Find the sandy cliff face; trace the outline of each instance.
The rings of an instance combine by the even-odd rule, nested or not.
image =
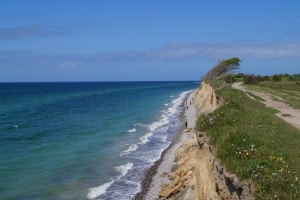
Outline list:
[[[233,175],[227,173],[224,167],[219,163],[215,157],[213,148],[209,143],[208,139],[204,133],[198,132],[194,128],[190,129],[186,129],[183,134],[194,134],[193,138],[188,141],[176,151],[176,164],[172,173],[168,175],[172,182],[163,186],[158,199],[198,200],[215,199],[254,199],[252,195],[251,186],[248,182],[241,182]],[[192,107],[196,109],[197,116],[204,113],[212,112],[220,106],[223,102],[222,98],[217,97],[212,87],[203,81],[200,88],[194,92],[192,100],[186,104],[188,110]]]
[[[212,112],[219,107],[223,102],[222,98],[217,96],[216,95],[214,91],[213,87],[205,82],[202,82],[201,87],[194,92],[193,102],[197,112],[197,116],[200,116],[200,114],[203,114]]]

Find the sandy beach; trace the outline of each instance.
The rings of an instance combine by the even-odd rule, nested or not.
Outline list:
[[[228,173],[215,156],[214,147],[209,143],[209,139],[204,132],[198,132],[195,128],[197,116],[207,113],[212,112],[222,104],[219,97],[217,97],[212,87],[208,84],[202,83],[200,88],[190,93],[184,103],[184,114],[182,124],[184,124],[183,130],[174,141],[172,145],[163,153],[161,159],[148,171],[146,180],[148,180],[147,184],[142,184],[142,191],[137,199],[153,200],[174,199],[242,199],[253,199],[251,185],[247,182],[239,181],[235,175]]]
[[[175,162],[175,158],[176,150],[184,144],[193,137],[194,133],[194,128],[196,120],[196,113],[195,108],[192,102],[193,92],[191,92],[188,96],[185,103],[184,104],[185,108],[184,112],[184,116],[183,120],[187,121],[187,126],[178,137],[171,147],[167,150],[163,156],[161,161],[157,168],[157,173],[153,176],[151,185],[150,186],[149,190],[145,196],[144,199],[149,200],[157,199],[159,197],[159,193],[163,185],[166,184],[170,183],[170,181],[167,175],[171,173],[172,171],[172,167],[176,164]]]

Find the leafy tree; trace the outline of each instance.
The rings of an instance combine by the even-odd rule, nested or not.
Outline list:
[[[209,82],[224,76],[226,74],[230,72],[232,72],[238,69],[239,69],[240,63],[241,62],[239,58],[235,57],[234,58],[230,58],[225,60],[222,60],[214,67],[203,77],[203,81]]]
[[[273,74],[273,81],[276,82],[280,82],[282,78],[282,76],[280,75],[275,74],[274,76]]]
[[[239,58],[235,57],[233,58],[227,59],[222,61],[221,64],[221,65],[225,65],[227,69],[227,71],[231,71],[239,69],[240,63],[241,62]]]

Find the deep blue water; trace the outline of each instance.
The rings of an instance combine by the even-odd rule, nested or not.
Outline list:
[[[140,184],[146,170],[159,158],[161,153],[170,143],[181,127],[179,116],[182,110],[181,104],[188,91],[198,88],[199,83],[191,82],[76,82],[74,83],[0,83],[0,199],[20,199],[24,200],[45,199],[131,199],[140,189]]]

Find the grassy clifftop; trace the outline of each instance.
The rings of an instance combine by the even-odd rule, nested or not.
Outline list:
[[[242,92],[231,88],[229,83],[223,89],[218,90],[217,95],[225,97],[226,103],[214,112],[210,114],[201,116],[197,122],[197,131],[205,131],[210,138],[210,142],[215,146],[218,158],[222,161],[227,169],[242,179],[248,179],[252,181],[255,186],[256,199],[300,199],[300,184],[299,180],[300,174],[300,152],[299,148],[300,140],[300,131],[275,116],[276,110],[267,107],[261,102],[251,99]]]

